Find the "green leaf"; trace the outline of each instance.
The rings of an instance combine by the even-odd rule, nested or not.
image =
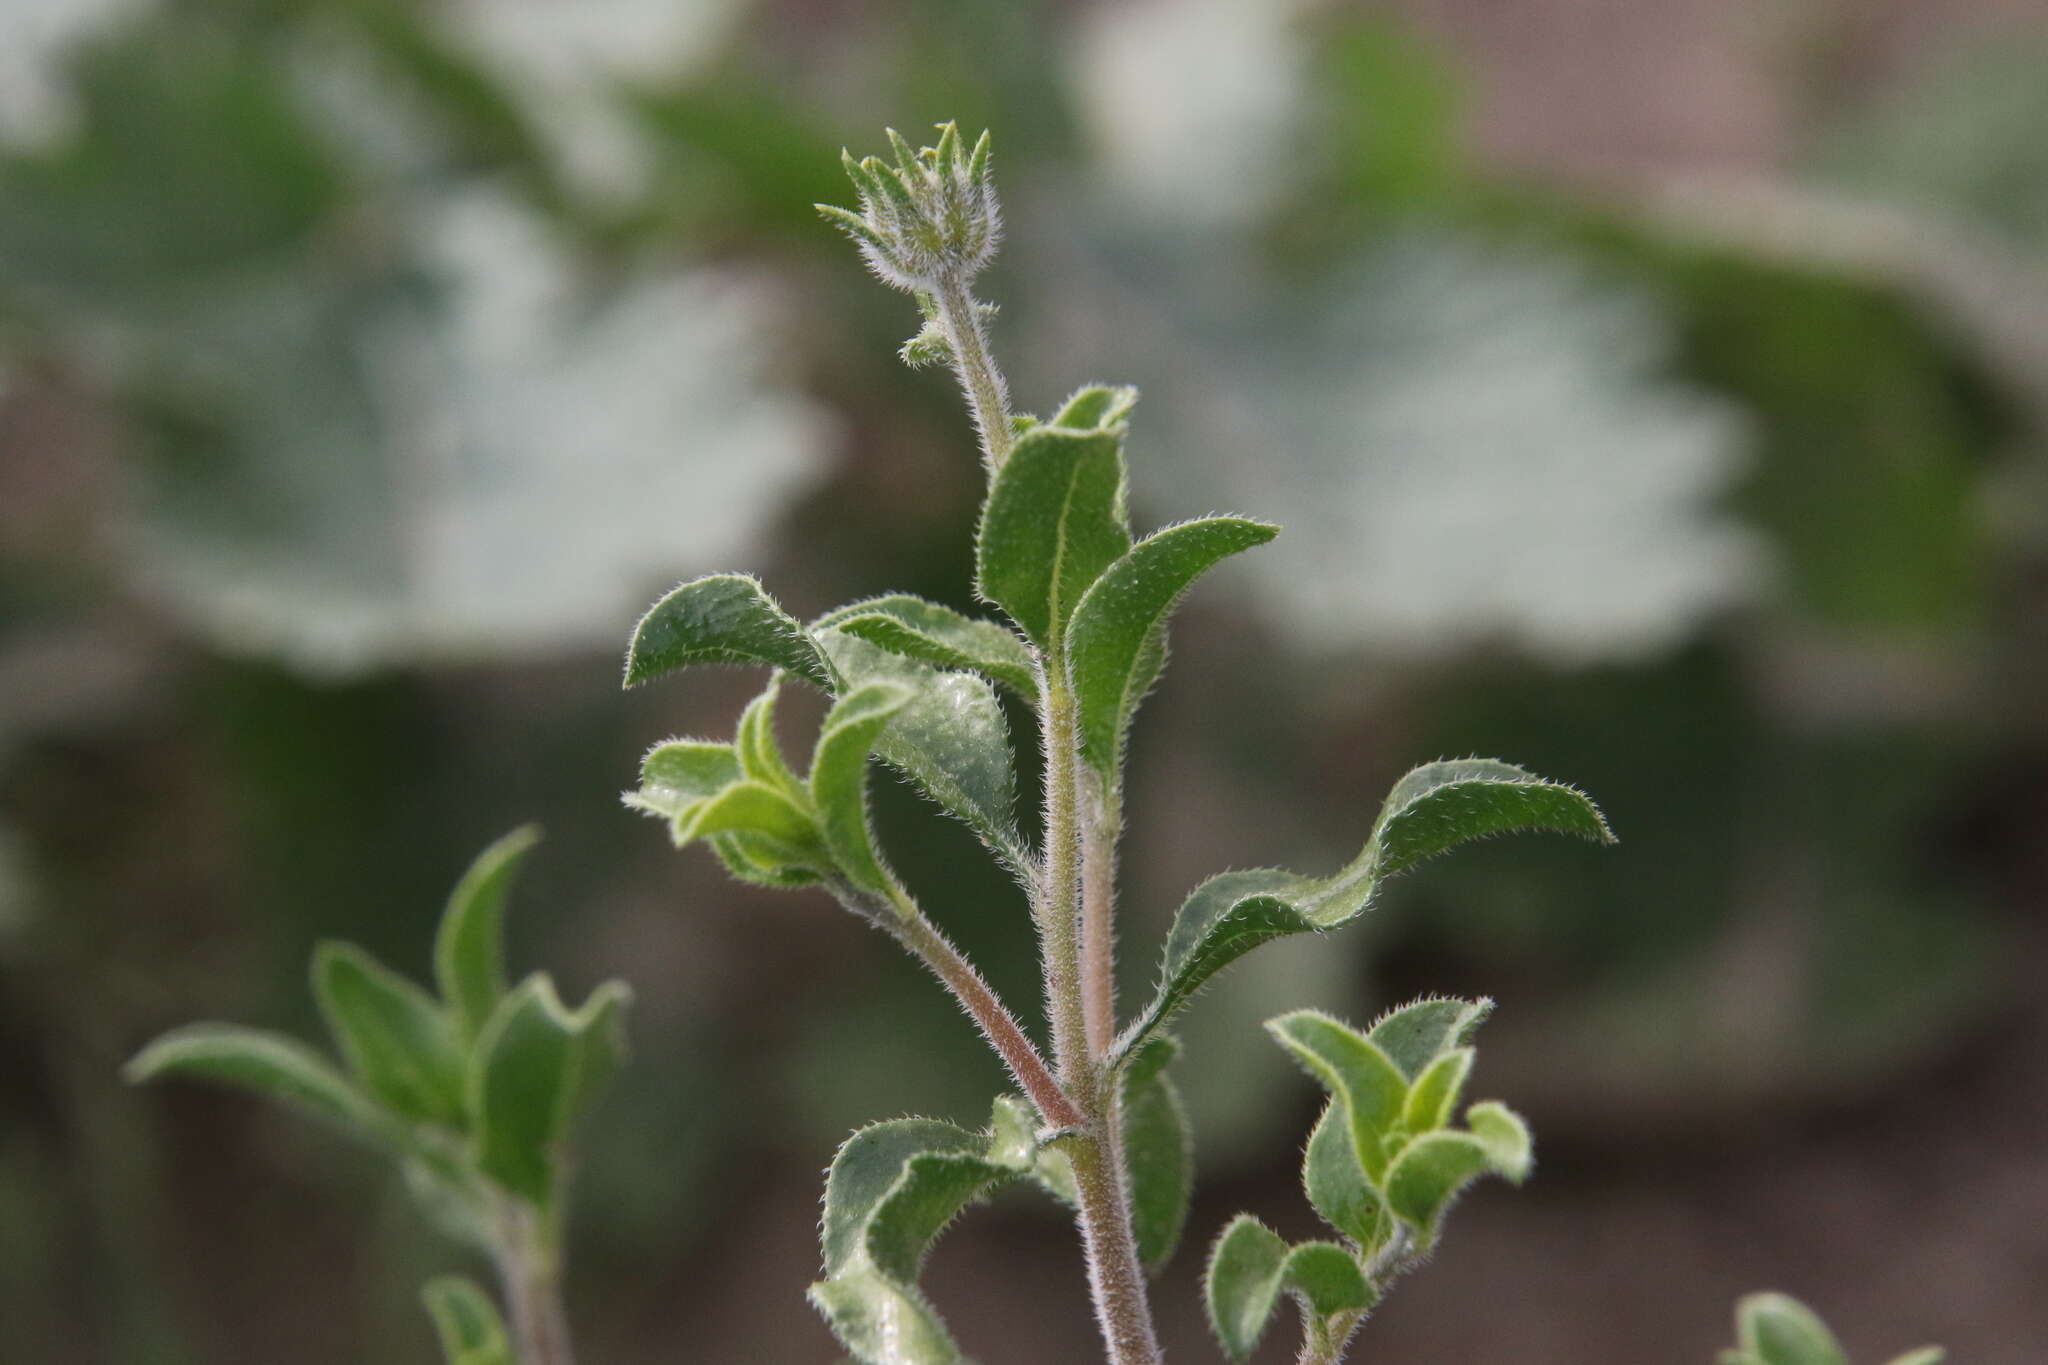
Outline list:
[[[1525,1124],[1504,1106],[1490,1102],[1473,1106],[1466,1114],[1470,1132],[1446,1129],[1424,1134],[1407,1143],[1384,1176],[1388,1208],[1416,1232],[1418,1250],[1426,1251],[1434,1240],[1443,1215],[1459,1192],[1479,1175],[1492,1172],[1517,1183],[1527,1175],[1531,1160],[1531,1145]]]
[[[1069,1158],[1056,1139],[1049,1141],[1041,1139],[1039,1114],[1029,1100],[1019,1095],[1004,1095],[995,1100],[987,1159],[1023,1172],[1054,1197],[1070,1207],[1078,1207],[1079,1197]]]
[[[1472,1048],[1457,1048],[1440,1055],[1411,1085],[1401,1116],[1402,1125],[1410,1132],[1423,1133],[1443,1127],[1450,1122],[1476,1055]]]
[[[312,984],[320,1009],[344,1057],[363,1088],[394,1112],[409,1118],[461,1127],[464,1119],[462,1054],[450,1015],[425,991],[396,974],[354,945],[331,941],[320,944],[313,957]]]
[[[1802,1303],[1783,1293],[1767,1292],[1744,1296],[1736,1308],[1739,1346],[1767,1365],[1848,1365],[1847,1358],[1836,1339],[1821,1319]]]
[[[297,1109],[361,1139],[374,1139],[387,1121],[355,1086],[315,1051],[295,1039],[277,1033],[221,1023],[198,1023],[174,1029],[145,1046],[123,1069],[124,1079],[135,1085],[171,1076],[202,1080],[244,1088]]]
[[[1533,1165],[1533,1141],[1526,1124],[1517,1114],[1495,1101],[1484,1101],[1470,1106],[1466,1112],[1466,1126],[1484,1145],[1491,1170],[1514,1184],[1520,1184],[1526,1179]]]
[[[625,666],[625,685],[629,688],[694,664],[762,665],[782,669],[829,690],[835,683],[829,663],[811,639],[750,576],[721,573],[683,583],[653,605],[634,628]]]
[[[1192,1136],[1180,1097],[1165,1071],[1180,1050],[1175,1041],[1163,1035],[1154,1038],[1130,1060],[1122,1081],[1121,1100],[1133,1230],[1141,1260],[1148,1272],[1157,1274],[1173,1256],[1184,1228],[1193,1191],[1194,1170]]]
[[[1395,785],[1360,856],[1333,876],[1318,881],[1273,868],[1225,873],[1199,885],[1179,910],[1165,946],[1159,982],[1153,999],[1118,1041],[1116,1056],[1124,1055],[1159,1028],[1218,972],[1260,944],[1295,933],[1331,931],[1368,910],[1382,881],[1423,859],[1473,837],[1521,829],[1557,831],[1612,843],[1612,836],[1596,807],[1577,790],[1530,776],[1525,770],[1490,760],[1469,759],[1428,764],[1414,770]],[[1417,1072],[1435,1054],[1413,1056]]]
[[[1307,1199],[1325,1221],[1371,1253],[1383,1245],[1392,1231],[1381,1197],[1368,1180],[1357,1159],[1346,1108],[1334,1098],[1326,1106],[1311,1135],[1304,1154],[1302,1178]]]
[[[422,1290],[423,1303],[435,1326],[446,1365],[516,1365],[501,1317],[492,1299],[466,1277],[445,1275],[429,1281]]]
[[[791,769],[782,754],[775,732],[775,717],[780,688],[780,674],[770,678],[764,690],[745,707],[737,724],[733,748],[744,777],[795,796],[804,792],[804,784]]]
[[[1039,647],[1051,649],[1063,634],[1066,621],[1092,582],[1131,547],[1125,504],[1125,477],[1120,432],[1082,432],[1044,425],[1023,433],[993,480],[977,539],[977,587],[984,597],[1002,608]]]
[[[1385,879],[1467,841],[1510,831],[1545,831],[1569,834],[1607,845],[1616,841],[1597,806],[1575,788],[1541,779],[1514,765],[1493,760],[1465,759],[1433,762],[1413,769],[1396,784],[1385,802],[1374,831],[1374,877]]]
[[[1249,1214],[1240,1214],[1228,1224],[1214,1245],[1205,1274],[1205,1298],[1210,1324],[1225,1353],[1236,1361],[1248,1358],[1263,1334],[1278,1301],[1288,1245],[1281,1237]]]
[[[1888,1365],[1939,1365],[1945,1359],[1946,1353],[1943,1348],[1934,1346],[1916,1348],[1891,1360]]]
[[[966,1203],[1020,1174],[1014,1166],[990,1158],[995,1139],[934,1120],[913,1118],[877,1123],[854,1133],[836,1155],[827,1180],[821,1231],[825,1276],[809,1293],[845,1347],[867,1365],[954,1365],[962,1359],[956,1345],[914,1282],[930,1244]]]
[[[988,682],[972,674],[938,670],[918,661],[902,657],[834,628],[818,631],[817,638],[851,689],[882,681],[908,689],[912,699],[893,719],[876,744],[875,753],[910,778],[929,798],[960,819],[1022,875],[1028,875],[1034,860],[1014,823],[1015,787],[1014,762],[1001,706]]]
[[[1467,1044],[1492,1011],[1494,1003],[1486,997],[1473,1002],[1447,997],[1426,997],[1397,1007],[1378,1018],[1367,1035],[1383,1050],[1409,1080],[1415,1080],[1448,1049]]]
[[[819,814],[819,825],[826,844],[848,881],[862,890],[885,894],[894,884],[875,851],[866,792],[866,766],[869,755],[891,719],[913,699],[910,691],[885,682],[867,684],[842,697],[827,715],[816,743],[809,781],[810,797]]]
[[[442,998],[452,1016],[462,1045],[469,1045],[506,991],[502,923],[507,897],[524,857],[540,839],[538,826],[527,825],[508,833],[482,852],[472,863],[452,893],[437,930],[434,955],[436,978]]]
[[[978,672],[1007,687],[1026,700],[1036,701],[1038,690],[1036,667],[1029,647],[1010,630],[993,621],[973,619],[938,604],[912,596],[899,594],[864,600],[839,609],[813,623],[812,630],[834,628],[896,654],[944,669],[964,669]]]
[[[574,1014],[564,1008],[549,977],[536,973],[508,994],[482,1030],[472,1055],[468,1077],[468,1098],[474,1124],[473,1151],[477,1168],[507,1190],[542,1208],[548,1207],[557,1188],[561,1146],[576,1115],[615,1073],[624,1058],[623,1013],[631,995],[619,982],[604,985]]]
[[[1283,1291],[1297,1295],[1306,1317],[1323,1324],[1336,1314],[1361,1312],[1372,1307],[1378,1295],[1349,1250],[1328,1242],[1311,1242],[1292,1247],[1251,1215],[1241,1213],[1227,1226],[1215,1244],[1205,1276],[1205,1296],[1212,1328],[1227,1354],[1238,1361],[1247,1358],[1258,1344]]]
[[[709,798],[743,777],[737,754],[730,743],[684,739],[671,739],[653,747],[642,760],[640,790],[624,794],[626,805],[674,822],[687,808]]]
[[[1081,746],[1084,757],[1109,779],[1115,775],[1129,721],[1157,673],[1155,650],[1171,611],[1196,578],[1224,558],[1272,539],[1278,527],[1235,517],[1209,517],[1156,531],[1106,568],[1074,608],[1067,639],[1068,668],[1080,707]]]
[[[757,847],[778,860],[818,869],[830,864],[816,821],[781,790],[756,781],[743,780],[729,786],[710,799],[690,807],[674,822],[673,835],[677,848],[720,834],[744,834],[750,847]]]
[[[1092,385],[1076,391],[1066,402],[1052,420],[1051,425],[1078,430],[1112,430],[1123,424],[1140,396],[1136,387]]]
[[[1377,1182],[1387,1169],[1387,1141],[1396,1135],[1409,1086],[1394,1063],[1371,1041],[1330,1016],[1311,1010],[1301,1010],[1275,1017],[1265,1027],[1330,1092],[1346,1114],[1356,1160],[1369,1179]]]

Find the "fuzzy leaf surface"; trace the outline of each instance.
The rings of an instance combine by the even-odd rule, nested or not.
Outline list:
[[[1360,855],[1336,874],[1320,881],[1273,868],[1225,873],[1201,883],[1183,904],[1168,935],[1155,996],[1117,1043],[1118,1056],[1128,1053],[1184,1006],[1215,974],[1261,944],[1287,935],[1337,929],[1369,909],[1381,883],[1416,863],[1467,840],[1514,830],[1560,831],[1605,843],[1614,839],[1598,809],[1576,789],[1542,780],[1517,767],[1491,760],[1466,759],[1422,765],[1404,777],[1389,796]]]
[[[1178,1044],[1164,1035],[1155,1038],[1130,1061],[1122,1080],[1121,1103],[1129,1175],[1132,1226],[1140,1258],[1148,1273],[1159,1274],[1177,1249],[1188,1214],[1194,1183],[1193,1141],[1184,1106],[1165,1070],[1179,1052]]]
[[[320,944],[313,958],[312,981],[318,1005],[344,1057],[363,1089],[394,1112],[409,1118],[461,1128],[465,1117],[462,1054],[450,1016],[430,995],[353,945],[331,941]]]
[[[743,777],[737,754],[730,743],[685,739],[673,739],[657,744],[642,760],[639,789],[624,796],[627,805],[674,822],[686,808],[708,799]]]
[[[977,540],[977,587],[983,596],[1003,609],[1039,648],[1052,648],[1084,593],[1103,571],[1131,548],[1125,500],[1125,474],[1120,431],[1082,431],[1043,425],[1022,433],[991,485]]]
[[[1242,1361],[1255,1349],[1283,1292],[1292,1292],[1302,1302],[1304,1316],[1323,1323],[1336,1314],[1369,1309],[1378,1296],[1351,1252],[1329,1242],[1308,1242],[1293,1247],[1249,1214],[1241,1214],[1226,1227],[1214,1246],[1205,1277],[1205,1298],[1212,1327],[1227,1355]]]
[[[1029,648],[1012,631],[995,622],[976,619],[915,596],[896,594],[855,603],[826,615],[813,624],[813,629],[835,628],[890,652],[944,669],[976,671],[1005,686],[1027,700],[1036,700],[1038,689],[1034,662]]]
[[[1449,1124],[1476,1056],[1472,1048],[1459,1048],[1443,1053],[1412,1083],[1402,1111],[1401,1122],[1409,1132],[1428,1132]]]
[[[1167,527],[1146,538],[1106,568],[1074,608],[1067,641],[1069,671],[1080,708],[1082,755],[1107,778],[1114,779],[1129,721],[1157,673],[1156,643],[1174,606],[1198,577],[1223,559],[1272,539],[1278,527],[1237,517],[1211,517]]]
[[[1415,1080],[1448,1049],[1466,1045],[1493,1010],[1493,1002],[1486,997],[1472,1002],[1450,997],[1427,997],[1396,1007],[1377,1019],[1367,1035],[1393,1061],[1407,1079]]]
[[[1090,385],[1082,388],[1069,397],[1052,420],[1051,425],[1078,430],[1112,430],[1125,421],[1138,400],[1140,392],[1133,386]]]
[[[672,590],[645,613],[633,631],[625,665],[624,685],[632,687],[688,666],[700,664],[757,665],[783,669],[828,690],[834,685],[831,668],[813,641],[753,578],[736,574],[717,574],[689,581]]]
[[[429,1281],[422,1290],[422,1301],[435,1326],[446,1365],[516,1365],[503,1322],[492,1299],[469,1279],[459,1276],[442,1276]]]
[[[522,861],[540,838],[539,828],[529,824],[506,834],[481,853],[472,863],[452,893],[437,930],[434,955],[437,984],[464,1046],[472,1042],[506,990],[502,927],[506,901]]]
[[[201,1080],[245,1089],[289,1106],[360,1138],[374,1138],[384,1121],[380,1113],[352,1083],[319,1054],[296,1039],[274,1032],[221,1023],[197,1023],[174,1029],[145,1046],[123,1069],[124,1079],[136,1085],[168,1076]]]
[[[1446,1129],[1420,1135],[1405,1145],[1385,1175],[1386,1202],[1394,1214],[1415,1231],[1418,1249],[1427,1250],[1433,1243],[1443,1215],[1462,1189],[1481,1174],[1495,1173],[1517,1183],[1527,1175],[1532,1150],[1525,1124],[1506,1107],[1490,1103],[1473,1106],[1467,1117],[1471,1131]]]
[[[867,759],[885,728],[913,697],[907,689],[885,682],[864,685],[839,700],[827,715],[816,743],[809,781],[811,797],[827,847],[849,882],[863,890],[880,893],[887,889],[891,880],[875,850],[865,786]]]
[[[1314,1010],[1300,1010],[1277,1017],[1266,1024],[1269,1031],[1333,1097],[1346,1116],[1355,1157],[1367,1177],[1377,1182],[1387,1169],[1387,1140],[1397,1130],[1409,1087],[1396,1066],[1373,1042],[1335,1019]]]
[[[577,1112],[614,1075],[624,1059],[623,1013],[631,995],[617,982],[602,987],[574,1014],[563,1007],[549,978],[536,973],[507,995],[482,1031],[470,1061],[469,1096],[475,1129],[473,1148],[477,1168],[506,1189],[543,1209],[554,1196],[560,1147]]]
[[[929,1245],[961,1209],[988,1190],[1020,1174],[1015,1166],[991,1158],[993,1137],[932,1119],[910,1118],[870,1125],[851,1136],[836,1155],[827,1181],[821,1230],[825,1276],[809,1293],[845,1347],[866,1365],[956,1365],[962,1358],[948,1331],[914,1284]]]
[[[1304,1190],[1312,1207],[1330,1226],[1369,1251],[1377,1250],[1392,1232],[1383,1200],[1365,1175],[1356,1157],[1347,1110],[1333,1097],[1313,1130],[1304,1154],[1302,1175]]]
[[[875,752],[944,809],[960,819],[1016,869],[1028,868],[1033,860],[1015,825],[1015,765],[1001,706],[987,681],[970,673],[944,671],[892,653],[835,628],[819,630],[817,638],[852,689],[883,681],[906,689],[911,697],[878,739]]]

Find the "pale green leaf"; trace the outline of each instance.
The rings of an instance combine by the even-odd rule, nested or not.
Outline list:
[[[1894,1358],[1888,1365],[1940,1365],[1947,1355],[1943,1347],[1929,1346],[1915,1349]]]
[[[544,1209],[556,1193],[563,1144],[578,1110],[587,1105],[624,1059],[623,1012],[630,996],[615,982],[596,991],[582,1009],[572,1013],[563,1007],[550,979],[537,973],[509,992],[486,1024],[469,1061],[468,1096],[474,1130],[472,1148],[477,1169],[507,1190]]]
[[[1485,997],[1473,1002],[1447,997],[1426,997],[1394,1008],[1377,1019],[1367,1034],[1411,1081],[1420,1076],[1447,1049],[1467,1044],[1493,1010],[1493,1002]]]
[[[1266,1025],[1269,1031],[1332,1095],[1345,1112],[1356,1158],[1368,1178],[1377,1182],[1387,1169],[1387,1140],[1396,1134],[1409,1087],[1398,1069],[1374,1043],[1334,1018],[1312,1010],[1299,1010],[1276,1017]]]
[[[912,699],[895,716],[876,744],[876,754],[905,775],[931,799],[963,822],[1020,873],[1035,861],[1016,828],[1014,763],[1001,705],[986,680],[968,673],[938,670],[916,660],[904,658],[836,629],[823,629],[816,636],[851,689],[882,681],[908,689]]]
[[[1270,540],[1279,528],[1236,517],[1211,517],[1165,528],[1146,538],[1105,569],[1074,608],[1066,639],[1069,672],[1080,708],[1081,747],[1084,757],[1109,779],[1117,772],[1128,723],[1158,671],[1153,655],[1173,606],[1199,576],[1224,558]]]
[[[1236,1361],[1248,1358],[1263,1334],[1278,1300],[1289,1245],[1250,1214],[1240,1214],[1228,1224],[1214,1245],[1205,1274],[1205,1301],[1211,1327],[1227,1355]]]
[[[1453,1198],[1468,1184],[1489,1167],[1486,1145],[1469,1133],[1452,1130],[1443,1130],[1421,1136],[1407,1144],[1384,1176],[1388,1205],[1393,1213],[1416,1232],[1418,1246],[1425,1249],[1433,1242],[1439,1218]]]
[[[315,951],[312,970],[313,992],[336,1042],[362,1089],[396,1113],[410,1118],[460,1127],[464,1120],[462,1053],[450,1015],[427,992],[396,974],[354,945],[325,941]]]
[[[1165,1070],[1180,1050],[1173,1040],[1163,1035],[1154,1038],[1132,1058],[1122,1080],[1121,1097],[1124,1141],[1129,1177],[1132,1226],[1142,1264],[1154,1275],[1164,1268],[1178,1246],[1193,1193],[1194,1168],[1192,1135],[1182,1101]]]
[[[861,890],[882,893],[893,883],[876,852],[868,812],[866,768],[869,755],[889,722],[913,697],[908,690],[890,683],[870,683],[848,693],[832,707],[819,731],[808,785],[825,843],[848,881]]]
[[[827,614],[812,624],[813,631],[832,627],[897,654],[945,669],[975,670],[1028,700],[1035,700],[1038,693],[1036,667],[1029,647],[1010,630],[993,621],[975,619],[917,597],[899,594],[864,600]]]
[[[776,707],[780,691],[780,680],[777,674],[744,709],[736,727],[733,749],[744,777],[800,799],[805,787],[783,757],[775,731]]]
[[[273,1032],[220,1023],[197,1023],[170,1031],[144,1047],[123,1069],[124,1079],[137,1085],[168,1076],[202,1080],[246,1089],[297,1109],[362,1139],[374,1139],[387,1122],[374,1105],[322,1056],[296,1039]]]
[[[783,669],[828,690],[834,684],[831,669],[816,645],[751,576],[720,573],[681,584],[647,610],[633,631],[625,666],[625,686],[632,687],[681,668],[698,664],[757,665]]]
[[[1358,1162],[1346,1107],[1334,1098],[1326,1106],[1311,1135],[1304,1154],[1302,1177],[1304,1189],[1311,1205],[1328,1224],[1369,1251],[1377,1250],[1392,1232],[1382,1200]]]
[[[1431,1131],[1449,1124],[1474,1061],[1474,1049],[1458,1048],[1441,1054],[1412,1084],[1402,1112],[1401,1122],[1408,1131],[1418,1133]]]
[[[1296,1245],[1288,1255],[1284,1272],[1287,1289],[1301,1297],[1305,1312],[1325,1321],[1338,1313],[1361,1312],[1373,1306],[1378,1296],[1352,1251],[1329,1242],[1309,1242]]]
[[[1063,633],[1066,621],[1091,583],[1131,547],[1125,504],[1125,473],[1119,433],[1106,431],[1084,432],[1044,425],[1023,433],[993,480],[977,539],[977,586],[983,597],[1001,607],[1038,646],[1049,649]]]
[[[429,1281],[422,1290],[423,1304],[434,1323],[446,1365],[516,1365],[503,1323],[493,1300],[466,1277],[442,1276]]]
[[[672,822],[688,808],[742,779],[740,763],[731,743],[685,739],[671,739],[653,747],[642,760],[639,789],[624,796],[627,805]]]
[[[1818,1316],[1797,1300],[1783,1293],[1765,1292],[1745,1296],[1737,1304],[1738,1345],[1767,1365],[1848,1365],[1847,1358],[1835,1337]]]
[[[1139,391],[1133,386],[1090,385],[1077,390],[1062,406],[1049,425],[1080,430],[1110,430],[1124,422],[1139,399]]]
[[[1491,1171],[1516,1184],[1525,1180],[1533,1164],[1533,1140],[1525,1122],[1511,1110],[1496,1101],[1484,1101],[1470,1106],[1465,1116],[1468,1129],[1484,1146]]]
[[[743,780],[729,786],[711,798],[688,808],[673,826],[674,841],[679,848],[697,840],[725,834],[742,834],[781,861],[809,867],[822,867],[828,859],[815,819],[781,790],[756,781]]]
[[[537,826],[526,825],[500,838],[474,860],[452,893],[437,930],[434,957],[437,985],[464,1047],[472,1041],[506,990],[503,944],[503,914],[508,895],[523,859],[541,837]]]
[[[1390,792],[1375,826],[1372,849],[1374,877],[1385,879],[1466,841],[1512,831],[1545,831],[1568,834],[1604,844],[1615,840],[1598,808],[1581,791],[1541,779],[1514,765],[1493,760],[1463,759],[1432,762],[1409,771]]]

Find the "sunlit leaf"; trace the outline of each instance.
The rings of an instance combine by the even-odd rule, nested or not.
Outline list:
[[[1037,697],[1036,669],[1030,650],[1012,631],[993,621],[978,620],[916,597],[898,594],[865,600],[834,611],[813,623],[813,629],[833,628],[900,655],[946,669],[978,671],[1029,701]]]

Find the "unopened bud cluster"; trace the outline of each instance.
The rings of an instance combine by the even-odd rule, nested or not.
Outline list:
[[[893,166],[874,156],[858,160],[843,152],[843,164],[859,192],[861,212],[820,204],[817,209],[854,239],[867,263],[884,282],[911,293],[935,293],[946,280],[959,285],[979,273],[993,257],[1000,240],[1000,208],[990,175],[990,139],[986,130],[970,150],[963,146],[956,124],[940,124],[938,145],[913,150],[895,130],[886,130],[897,160]]]

